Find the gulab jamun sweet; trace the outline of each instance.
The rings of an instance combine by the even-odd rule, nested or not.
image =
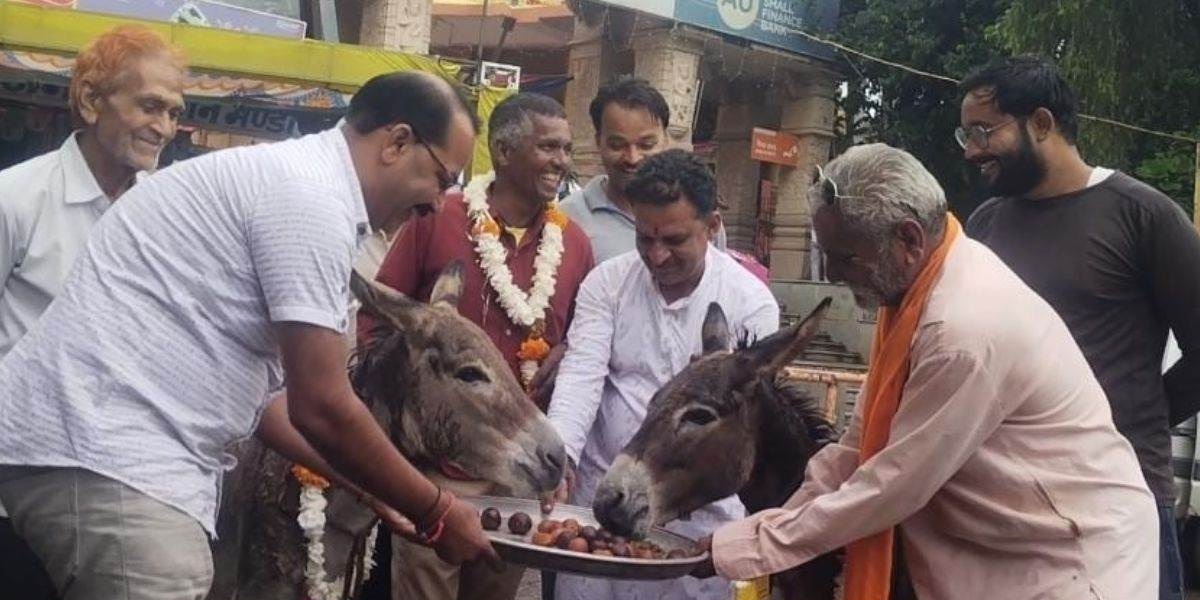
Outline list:
[[[576,539],[576,536],[570,534],[569,530],[564,529],[559,532],[555,540],[555,546],[560,549],[568,549],[572,540]]]
[[[569,541],[567,549],[571,551],[585,553],[589,552],[589,545],[587,540],[581,537],[575,537]]]
[[[558,520],[546,519],[539,523],[538,528],[538,532],[549,533],[555,532],[563,525]]]
[[[547,547],[553,546],[555,541],[555,537],[552,533],[546,532],[535,532],[532,537],[532,543],[538,546]]]
[[[500,512],[495,507],[488,507],[481,514],[481,525],[483,529],[490,531],[495,531],[501,526],[502,518]]]
[[[518,535],[523,535],[529,532],[532,527],[532,520],[530,516],[523,512],[515,512],[508,520],[508,527],[511,533]]]
[[[589,542],[597,538],[598,534],[597,529],[593,526],[588,525],[580,528],[580,536],[589,541]]]
[[[631,556],[631,550],[628,544],[624,542],[614,542],[610,545],[610,549],[614,556],[619,557],[627,557]]]

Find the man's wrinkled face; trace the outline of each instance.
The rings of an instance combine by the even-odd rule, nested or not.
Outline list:
[[[686,285],[702,276],[709,237],[717,226],[717,215],[700,216],[691,202],[682,196],[675,201],[663,206],[636,202],[632,203],[636,226],[636,247],[659,289],[667,289]]]
[[[496,176],[506,178],[529,198],[549,202],[556,198],[563,180],[571,167],[572,140],[569,126],[565,118],[531,115],[529,134],[520,140],[516,147],[505,150],[506,165]]]
[[[143,57],[129,62],[117,78],[114,90],[81,108],[80,113],[88,127],[92,129],[99,145],[118,164],[136,171],[153,170],[157,165],[159,154],[175,135],[179,117],[184,107],[183,90],[185,74],[168,55],[163,54]]]
[[[830,281],[848,284],[858,305],[864,309],[873,310],[883,306],[895,306],[900,303],[909,285],[900,262],[896,255],[898,250],[890,242],[881,247],[871,242],[867,237],[845,227],[835,210],[823,206],[814,215],[813,224],[819,244],[826,257],[826,269]]]
[[[638,107],[629,108],[612,101],[604,108],[596,141],[602,164],[609,178],[609,186],[623,191],[644,159],[666,149],[668,145],[666,132],[663,124],[644,108]]]
[[[989,132],[983,136],[972,136],[964,149],[964,157],[970,163],[978,167],[985,182],[993,194],[1004,196],[1021,196],[1036,187],[1046,176],[1045,162],[1036,149],[1027,128],[1027,120],[1000,112],[989,89],[983,88],[968,93],[964,96],[960,114],[961,126],[965,129],[980,127]]]

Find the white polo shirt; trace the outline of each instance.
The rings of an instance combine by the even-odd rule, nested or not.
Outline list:
[[[222,471],[234,465],[225,447],[252,434],[270,392],[283,386],[280,353],[272,323],[286,321],[307,323],[343,332],[346,326],[349,274],[359,241],[370,232],[361,190],[343,133],[338,129],[274,144],[230,149],[183,161],[146,178],[122,197],[96,226],[60,294],[40,320],[0,364],[0,464],[82,467],[122,482],[187,513],[213,533]]]
[[[92,227],[112,202],[101,189],[79,149],[76,132],[58,149],[0,171],[0,357],[4,356],[33,325],[60,290],[70,268],[83,248]]]

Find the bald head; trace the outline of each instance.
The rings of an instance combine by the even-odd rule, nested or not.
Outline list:
[[[358,134],[366,135],[378,129],[403,122],[409,124],[417,135],[429,143],[440,146],[446,143],[453,118],[460,114],[467,116],[476,131],[478,124],[466,95],[461,88],[433,75],[419,72],[395,72],[374,77],[364,84],[351,100],[346,119]]]

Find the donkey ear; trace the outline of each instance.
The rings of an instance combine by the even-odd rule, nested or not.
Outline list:
[[[756,343],[742,351],[749,359],[755,371],[760,375],[773,375],[793,360],[807,345],[817,332],[820,322],[831,303],[832,298],[826,297],[803,321],[780,331]]]
[[[362,303],[362,309],[399,327],[405,326],[411,319],[413,309],[420,305],[408,297],[385,285],[365,279],[357,270],[353,270],[351,275],[350,288],[355,297]]]
[[[729,351],[731,344],[731,336],[727,320],[723,310],[717,302],[710,302],[701,330],[702,340],[702,354],[709,354],[714,352]]]
[[[447,264],[440,274],[433,287],[430,298],[430,304],[443,303],[456,308],[463,289],[463,266],[461,260],[456,259]]]

